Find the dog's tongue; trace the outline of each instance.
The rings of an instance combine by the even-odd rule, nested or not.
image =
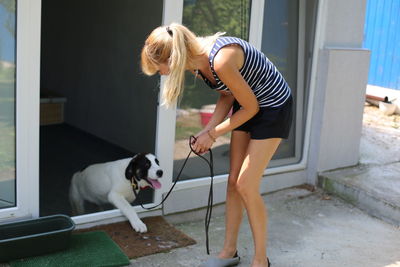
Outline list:
[[[161,184],[158,180],[148,179],[151,183],[154,189],[158,189],[161,188]]]

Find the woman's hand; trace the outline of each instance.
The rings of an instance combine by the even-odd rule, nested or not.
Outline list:
[[[215,141],[211,136],[210,137],[209,131],[202,130],[199,134],[197,134],[193,142],[192,143],[192,147],[195,152],[199,154],[203,154],[207,152],[212,146]]]

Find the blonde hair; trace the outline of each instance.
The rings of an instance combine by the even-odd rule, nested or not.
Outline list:
[[[157,73],[160,64],[168,64],[170,71],[163,88],[162,100],[162,104],[168,107],[177,100],[183,91],[184,85],[185,70],[193,68],[196,57],[208,52],[209,48],[222,33],[218,33],[212,36],[206,37],[198,37],[186,27],[177,23],[173,23],[167,26],[161,26],[153,30],[146,40],[141,53],[141,63],[142,71],[148,75],[153,75]]]

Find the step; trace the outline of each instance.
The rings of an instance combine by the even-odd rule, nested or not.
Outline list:
[[[400,162],[379,165],[360,165],[355,167],[342,169],[321,173],[318,178],[318,186],[322,188],[327,192],[337,196],[350,203],[371,215],[392,224],[396,226],[400,226]]]

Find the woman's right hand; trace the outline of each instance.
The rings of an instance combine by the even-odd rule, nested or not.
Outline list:
[[[191,144],[192,148],[195,152],[199,154],[203,154],[207,152],[212,146],[215,141],[215,139],[212,139],[208,131],[204,132],[203,130],[202,133],[198,136],[194,138],[193,139]]]
[[[199,136],[203,134],[204,133],[206,133],[209,129],[207,128],[205,128],[203,129],[195,135],[193,136],[195,137],[191,140],[191,144],[194,145]]]

